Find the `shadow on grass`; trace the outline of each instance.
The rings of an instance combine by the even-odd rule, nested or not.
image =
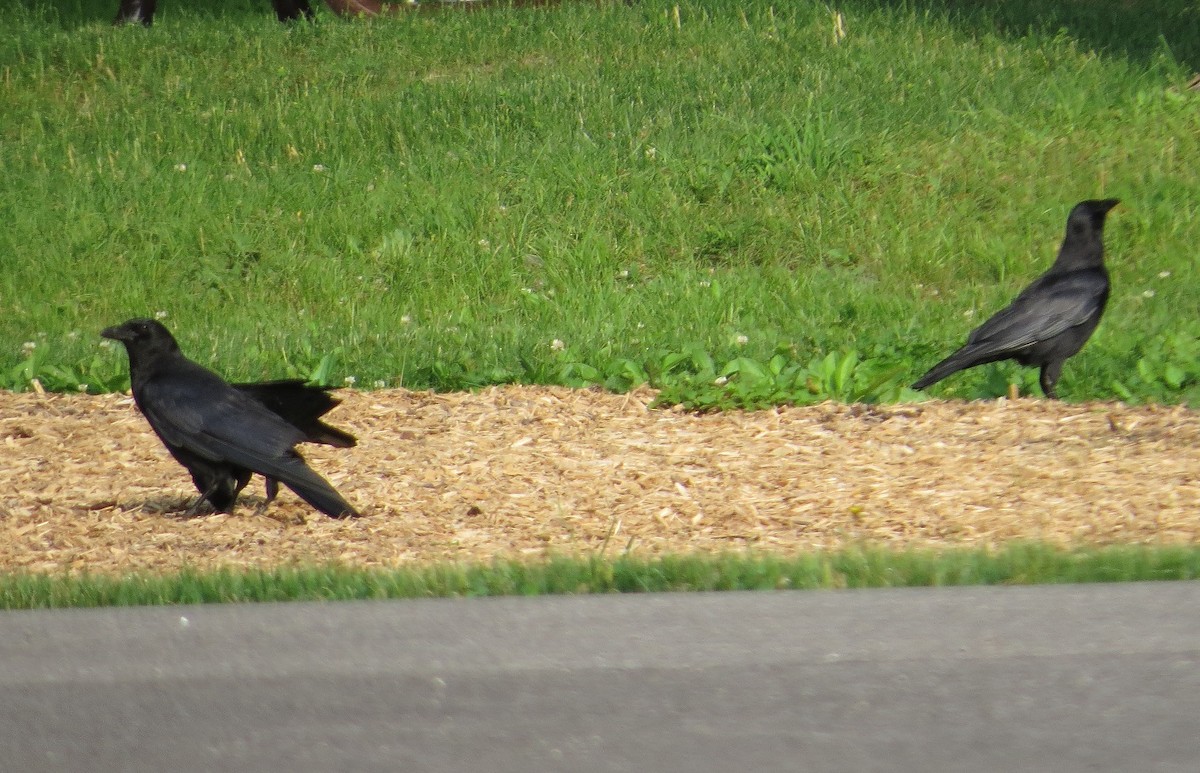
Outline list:
[[[1123,56],[1137,63],[1149,63],[1164,54],[1190,69],[1200,69],[1200,4],[1189,0],[841,0],[834,0],[829,6],[849,12],[869,12],[873,10],[890,10],[944,18],[955,27],[977,34],[996,33],[1009,37],[1019,37],[1031,34],[1050,35],[1061,33],[1077,41],[1083,48],[1114,56]]]
[[[99,23],[110,24],[116,15],[121,0],[18,0],[18,5],[28,13],[38,13],[43,15],[49,24],[54,24],[68,30],[81,26]],[[205,0],[201,3],[194,0],[158,0],[155,16],[156,23],[168,20],[182,11],[194,13],[203,9],[204,14],[219,17],[228,17],[231,22],[237,22],[252,18],[275,19],[271,0]],[[314,0],[313,7],[323,6],[322,0]]]
[[[1164,54],[1190,69],[1200,69],[1200,3],[1188,0],[829,0],[827,7],[848,12],[893,11],[940,17],[963,30],[981,34],[995,32],[1015,38],[1033,33],[1047,35],[1064,34],[1078,41],[1083,47],[1112,55],[1120,55],[1145,64]],[[26,11],[40,9],[64,28],[112,20],[120,0],[17,0]],[[251,17],[274,18],[270,0],[205,0],[203,12],[235,22]],[[159,17],[185,11],[193,14],[200,5],[190,0],[159,0]],[[751,7],[760,0],[678,0],[679,5]],[[673,6],[677,0],[634,0],[648,13],[655,13],[658,5]],[[312,6],[324,6],[318,0]]]
[[[158,0],[154,16],[156,23],[178,17],[179,12],[198,13],[227,19],[232,23],[261,18],[275,20],[275,14],[271,0]],[[29,13],[40,13],[51,23],[67,29],[98,23],[111,23],[122,0],[18,0],[19,6]],[[465,6],[473,9],[505,6],[508,2],[520,6],[556,5],[559,0],[484,0],[476,6]],[[464,0],[418,0],[427,10],[442,10]],[[311,7],[319,14],[329,14],[331,10],[324,0],[310,0]],[[384,7],[407,5],[407,0],[382,0]],[[351,8],[345,11],[352,16],[355,9]],[[597,0],[577,0],[594,4]]]

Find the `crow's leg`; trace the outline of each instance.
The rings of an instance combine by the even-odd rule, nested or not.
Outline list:
[[[185,512],[189,516],[197,515],[204,502],[208,501],[216,512],[231,512],[233,506],[236,501],[238,490],[234,490],[235,481],[229,477],[217,475],[206,487],[197,486],[201,493],[199,499]]]
[[[266,503],[272,502],[277,496],[279,488],[279,483],[276,479],[269,477],[265,477]]]
[[[1053,360],[1041,366],[1039,377],[1039,381],[1042,389],[1046,397],[1052,399],[1058,399],[1056,388],[1056,384],[1059,379],[1063,365],[1063,360]]]
[[[189,506],[185,512],[185,515],[189,517],[197,515],[208,500],[208,493],[204,491],[193,504]]]
[[[264,475],[266,495],[265,500],[257,505],[255,509],[257,514],[264,515],[269,507],[271,502],[276,498],[279,488],[279,482],[275,479]]]

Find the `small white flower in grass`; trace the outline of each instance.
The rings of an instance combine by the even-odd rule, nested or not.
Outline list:
[[[184,163],[179,163],[174,166],[175,171],[183,173],[187,171],[187,165]]]
[[[652,160],[656,158],[657,154],[657,149],[652,146],[645,149],[645,157]]]
[[[487,238],[483,238],[478,241],[479,246],[485,248],[485,249],[491,247],[490,242]]]
[[[76,330],[72,330],[67,333],[67,339],[74,340],[78,338],[80,334],[80,332]]]
[[[383,380],[375,380],[373,383],[374,388],[381,389],[386,387],[386,382]]]
[[[565,343],[561,340],[556,338],[551,341],[550,346],[551,351],[562,351],[565,347]]]
[[[711,287],[711,281],[707,280],[701,280],[699,283],[700,286],[706,288]]]
[[[1159,279],[1163,279],[1167,278],[1171,276],[1171,272],[1169,270],[1160,271],[1157,275]]]
[[[1153,298],[1155,295],[1155,291],[1150,289],[1143,291],[1142,295],[1146,298]]]
[[[109,349],[113,348],[116,344],[116,342],[109,339],[105,339],[99,342],[99,346],[102,348]]]
[[[407,314],[401,316],[400,320],[399,320],[401,324],[407,325],[412,322],[411,316]]]
[[[743,345],[747,344],[749,340],[748,336],[742,334],[738,334],[735,340],[738,345]]]
[[[718,386],[722,386],[728,383],[728,377],[722,375],[717,377],[714,381],[714,385]]]
[[[344,383],[349,387],[353,387],[357,380],[355,376],[349,375],[344,378]]]
[[[81,393],[86,393],[88,390],[88,384],[84,383],[80,383],[82,384],[77,384],[77,390]]]
[[[630,274],[629,269],[622,269],[618,274],[618,278],[625,279],[629,278]]]
[[[155,311],[155,320],[161,320],[165,319],[169,316],[167,311],[163,310]]]
[[[970,318],[974,316],[975,312],[973,309],[972,310],[968,310],[963,312],[963,316],[966,318]]]
[[[35,341],[27,341],[22,344],[21,349],[22,355],[27,357],[31,355],[36,348],[37,345]]]
[[[313,171],[318,173],[325,172],[328,168],[324,165],[319,163],[313,165]]]

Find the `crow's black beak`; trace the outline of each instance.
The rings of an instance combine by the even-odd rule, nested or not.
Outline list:
[[[100,332],[100,336],[104,338],[120,341],[126,340],[128,330],[123,326],[115,326],[106,328]]]

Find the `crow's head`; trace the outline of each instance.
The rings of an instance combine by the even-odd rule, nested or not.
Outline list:
[[[165,326],[153,319],[135,318],[117,326],[106,328],[100,333],[102,337],[122,342],[131,355],[135,352],[148,354],[178,351],[178,346],[172,335]]]
[[[1107,213],[1119,203],[1119,199],[1105,199],[1101,200],[1088,200],[1081,202],[1075,206],[1070,214],[1068,222],[1073,230],[1084,233],[1102,231]]]

